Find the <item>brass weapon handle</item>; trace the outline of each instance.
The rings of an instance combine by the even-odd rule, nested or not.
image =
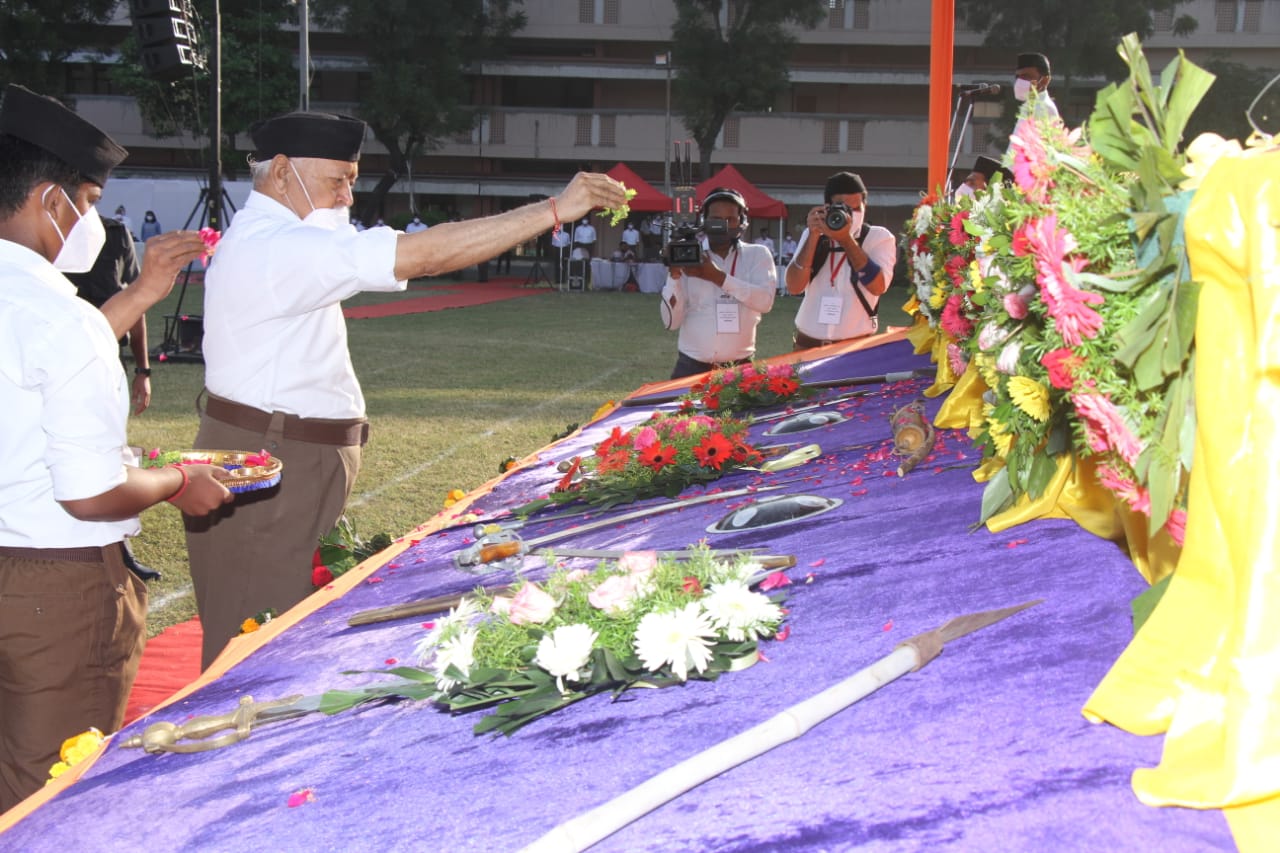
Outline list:
[[[255,703],[250,695],[241,696],[236,711],[220,715],[208,715],[194,718],[180,725],[165,721],[150,724],[142,733],[123,742],[121,748],[143,748],[149,755],[164,752],[191,753],[221,748],[248,738],[255,720],[263,712],[269,709],[294,703],[301,695],[264,703]],[[227,733],[217,737],[212,736],[229,729]]]

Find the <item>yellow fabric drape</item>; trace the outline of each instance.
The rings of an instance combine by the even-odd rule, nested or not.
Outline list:
[[[1274,851],[1280,843],[1280,540],[1275,522],[1280,503],[1280,243],[1280,152],[1267,150],[1219,160],[1206,177],[1190,207],[1185,225],[1193,279],[1203,283],[1197,319],[1196,436],[1184,550],[1162,601],[1088,701],[1083,711],[1090,720],[1110,722],[1136,734],[1166,733],[1160,766],[1133,773],[1133,788],[1147,804],[1224,809],[1239,848],[1248,851]]]
[[[935,427],[973,430],[982,426],[985,421],[983,409],[983,396],[988,388],[976,365],[976,360],[971,360],[963,373],[958,379],[952,379],[954,386],[934,419]],[[948,365],[947,372],[949,376],[954,377]],[[941,365],[937,376],[942,377]],[[939,387],[936,379],[934,387]],[[928,389],[924,394],[929,395]]]

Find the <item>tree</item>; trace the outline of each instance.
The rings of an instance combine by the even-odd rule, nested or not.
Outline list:
[[[479,60],[500,55],[506,39],[525,25],[525,14],[514,9],[522,0],[453,0],[427,3],[396,0],[344,2],[321,0],[315,4],[317,17],[334,24],[365,49],[369,70],[366,86],[362,86],[358,113],[389,153],[389,165],[360,211],[367,222],[381,212],[385,196],[418,156],[439,146],[443,138],[472,129],[478,114],[470,107],[474,88],[468,74]]]
[[[34,91],[68,101],[65,64],[74,52],[84,48],[84,35],[90,26],[107,22],[118,3],[113,0],[5,0],[0,6],[0,87],[9,83],[21,84]]]
[[[290,0],[221,0],[221,102],[222,168],[231,177],[245,166],[244,153],[235,151],[236,136],[246,133],[256,121],[288,110],[297,104],[296,36],[281,30],[281,24],[293,20],[296,13]],[[132,35],[119,48],[119,61],[110,74],[114,85],[123,93],[135,97],[143,115],[157,138],[189,132],[201,137],[208,134],[210,82],[206,69],[196,69],[190,78],[173,82],[159,82],[143,75],[136,41]],[[195,0],[196,24],[205,53],[212,35],[213,0]]]
[[[822,19],[828,4],[817,0],[675,0],[677,15],[672,32],[673,67],[677,73],[672,87],[675,105],[699,147],[702,175],[709,175],[714,143],[727,117],[735,110],[756,111],[770,110],[789,82],[788,61],[796,41],[787,24],[812,28]]]

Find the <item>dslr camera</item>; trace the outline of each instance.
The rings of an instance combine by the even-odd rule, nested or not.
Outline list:
[[[663,247],[662,260],[665,265],[671,267],[696,267],[701,265],[703,261],[701,238],[722,236],[729,233],[727,220],[718,218],[706,218],[700,228],[686,222],[673,227],[671,240]]]
[[[832,231],[841,231],[847,229],[852,217],[852,209],[844,203],[837,202],[827,206],[824,218],[824,222],[827,228]]]

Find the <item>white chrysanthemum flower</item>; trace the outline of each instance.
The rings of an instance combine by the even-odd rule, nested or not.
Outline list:
[[[585,676],[584,670],[587,666],[598,633],[585,624],[572,624],[558,627],[552,632],[543,636],[538,645],[534,663],[558,679],[566,678],[572,681],[581,681]]]
[[[474,646],[477,635],[476,629],[468,628],[463,630],[456,636],[447,640],[437,648],[432,666],[438,688],[446,691],[452,689],[458,682],[445,674],[450,667],[456,667],[465,677],[474,662]]]
[[[415,645],[414,656],[420,665],[427,665],[435,653],[435,649],[465,628],[469,626],[480,612],[479,606],[475,600],[469,596],[461,599],[456,607],[450,610],[447,615],[436,620],[428,634]]]
[[[686,680],[690,666],[700,672],[705,669],[711,658],[711,650],[707,640],[714,637],[716,632],[699,603],[691,602],[683,608],[672,612],[647,614],[637,626],[634,643],[636,651],[648,670],[655,672],[668,664],[679,679]]]
[[[737,642],[747,639],[756,640],[762,631],[771,631],[782,619],[781,608],[766,596],[750,589],[744,583],[723,583],[711,588],[701,601],[714,627],[723,632],[729,640]]]
[[[914,222],[914,231],[916,236],[920,236],[928,232],[930,228],[932,217],[932,207],[929,205],[920,205],[916,211]]]

